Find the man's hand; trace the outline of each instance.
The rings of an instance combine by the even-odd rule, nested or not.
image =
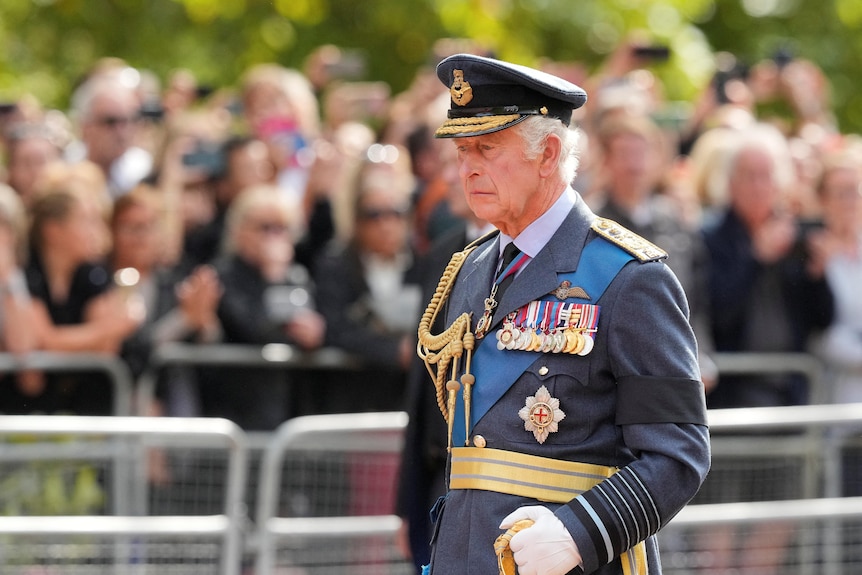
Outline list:
[[[528,506],[519,508],[504,519],[500,525],[500,529],[508,529],[516,522],[523,519],[530,519],[535,522],[531,527],[521,530],[513,536],[510,542],[510,548],[514,554],[515,561],[519,567],[519,575],[564,575],[581,563],[581,556],[573,539],[560,520],[548,509],[542,506]]]

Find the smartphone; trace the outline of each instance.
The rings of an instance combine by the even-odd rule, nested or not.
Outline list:
[[[641,59],[654,61],[657,62],[667,61],[670,56],[670,48],[665,45],[640,45],[632,47],[632,51],[635,56]]]
[[[291,321],[299,311],[312,308],[312,299],[309,290],[301,286],[280,285],[278,286],[272,286],[266,289],[264,295],[264,308],[269,318],[274,321],[284,323]]]
[[[158,100],[151,100],[143,103],[140,109],[140,113],[141,117],[155,122],[160,122],[164,117],[164,109]]]
[[[183,155],[182,160],[184,166],[190,168],[202,170],[210,174],[215,174],[220,172],[224,166],[224,155],[219,145],[215,143],[203,142],[198,142],[193,150]]]
[[[367,65],[365,56],[359,50],[349,50],[341,49],[339,57],[324,64],[325,70],[330,79],[336,80],[357,81],[362,79],[366,75]]]
[[[794,57],[792,51],[787,47],[780,47],[773,53],[772,58],[773,61],[779,69],[783,69],[786,65],[793,61]]]

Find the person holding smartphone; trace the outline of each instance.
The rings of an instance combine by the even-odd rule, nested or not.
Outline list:
[[[303,350],[314,350],[323,344],[326,326],[322,316],[314,309],[312,285],[307,271],[293,262],[293,245],[301,229],[298,207],[273,186],[263,185],[246,189],[232,202],[227,214],[225,255],[214,263],[224,290],[217,311],[226,343],[265,345],[269,343],[292,344]],[[227,417],[245,429],[272,430],[289,417],[292,408],[290,394],[291,375],[279,370],[245,368],[203,370],[200,387],[203,415]]]

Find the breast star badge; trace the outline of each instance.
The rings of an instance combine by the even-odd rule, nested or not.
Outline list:
[[[558,423],[565,418],[565,414],[560,408],[559,398],[552,398],[546,387],[542,385],[537,391],[535,395],[527,397],[525,406],[519,411],[518,415],[524,422],[524,430],[532,432],[538,443],[543,444],[550,433],[558,431]]]

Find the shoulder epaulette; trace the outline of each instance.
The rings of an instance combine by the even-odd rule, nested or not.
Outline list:
[[[667,258],[668,254],[656,245],[631,231],[614,221],[606,218],[597,217],[591,227],[598,234],[636,257],[639,261],[644,262],[658,261]]]

